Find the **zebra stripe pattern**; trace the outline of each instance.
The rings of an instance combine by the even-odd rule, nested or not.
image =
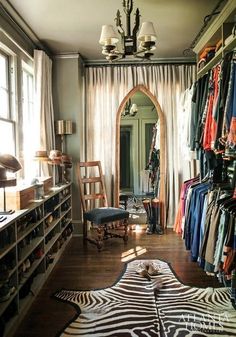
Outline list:
[[[54,294],[56,298],[74,305],[81,312],[63,331],[59,336],[114,337],[124,337],[128,336],[137,337],[169,337],[236,336],[236,311],[231,304],[229,289],[225,288],[198,288],[186,286],[179,282],[166,262],[158,260],[136,260],[126,264],[126,269],[122,277],[114,286],[105,289],[86,291],[62,290]],[[151,263],[160,272],[155,276],[151,276],[151,280],[144,278],[137,272],[143,263]],[[162,288],[158,289],[161,281]]]

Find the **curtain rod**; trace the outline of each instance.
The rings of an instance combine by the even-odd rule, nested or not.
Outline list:
[[[180,59],[182,60],[176,59],[177,60],[171,59],[159,59],[161,60],[157,60],[148,62],[141,62],[143,63],[137,62],[117,62],[111,63],[107,62],[107,63],[100,61],[102,62],[96,62],[90,61],[88,62],[84,61],[84,66],[87,67],[122,67],[131,66],[135,67],[140,66],[144,66],[163,65],[196,65],[196,60],[194,59]]]

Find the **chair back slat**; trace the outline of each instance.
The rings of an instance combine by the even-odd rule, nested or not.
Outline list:
[[[100,182],[101,180],[101,178],[99,177],[92,177],[94,178],[91,177],[89,178],[82,178],[82,183],[91,183]]]
[[[87,200],[103,199],[104,199],[104,195],[102,194],[88,194],[84,196],[84,199]]]
[[[103,174],[100,161],[92,161],[90,162],[79,162],[77,171],[80,190],[80,193],[83,211],[85,212],[95,207],[108,207],[107,199]]]

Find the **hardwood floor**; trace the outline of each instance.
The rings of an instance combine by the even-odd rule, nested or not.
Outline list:
[[[128,243],[125,247],[122,240],[115,239],[111,239],[105,242],[104,250],[98,253],[96,247],[88,243],[87,247],[83,245],[81,236],[72,238],[61,258],[55,267],[24,319],[15,333],[14,337],[54,337],[76,315],[76,310],[71,305],[60,302],[52,297],[53,293],[62,288],[81,290],[107,287],[112,285],[120,276],[125,264],[124,259],[160,259],[169,262],[182,283],[192,286],[205,287],[211,286],[216,287],[220,286],[216,279],[206,275],[196,262],[191,262],[189,253],[185,249],[183,240],[169,228],[163,236],[154,235],[148,236],[143,232],[131,231]]]

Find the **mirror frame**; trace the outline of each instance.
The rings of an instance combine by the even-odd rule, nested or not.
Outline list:
[[[160,217],[161,223],[163,228],[166,228],[166,185],[165,181],[166,169],[166,160],[167,156],[166,149],[166,127],[165,118],[162,110],[155,96],[143,85],[137,85],[125,96],[120,105],[117,112],[116,121],[116,147],[115,160],[114,199],[116,207],[120,206],[119,205],[120,181],[120,126],[121,114],[125,107],[127,101],[138,91],[142,92],[150,98],[154,105],[156,109],[160,123],[160,188],[159,192],[160,208]]]

